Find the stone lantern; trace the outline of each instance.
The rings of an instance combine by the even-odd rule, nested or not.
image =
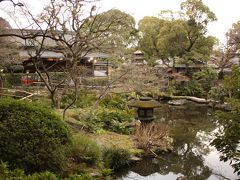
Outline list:
[[[140,100],[135,100],[129,103],[128,106],[137,108],[137,119],[143,122],[149,122],[155,119],[154,114],[154,108],[160,107],[160,103],[157,101],[156,101],[149,97],[141,97]]]
[[[132,61],[136,64],[140,64],[138,65],[144,64],[144,53],[142,51],[138,50],[134,52],[134,61]]]

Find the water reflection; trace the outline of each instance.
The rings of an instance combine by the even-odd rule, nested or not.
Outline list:
[[[213,165],[209,166],[209,163],[206,163],[209,153],[214,153],[218,156],[216,152],[209,144],[209,143],[213,137],[212,135],[216,125],[212,115],[213,114],[212,110],[206,107],[198,105],[189,102],[186,106],[178,107],[164,105],[156,111],[158,117],[156,121],[161,121],[170,124],[172,129],[171,131],[171,135],[174,139],[173,146],[173,152],[163,154],[156,158],[146,158],[130,167],[119,172],[118,171],[117,179],[158,179],[176,179],[180,177],[184,179],[191,180],[218,179],[224,179],[224,177],[228,177],[230,179],[237,179],[237,176],[232,173],[232,167],[225,163],[224,169],[228,169],[226,173],[220,169],[215,169]],[[220,160],[217,159],[214,163],[216,168]]]

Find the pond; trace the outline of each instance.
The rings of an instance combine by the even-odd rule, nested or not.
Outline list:
[[[196,104],[192,102],[188,102],[185,106],[171,106],[164,103],[161,108],[156,109],[155,113],[157,117],[156,122],[161,122],[168,123],[173,129],[173,135],[174,140],[173,145],[173,152],[160,155],[156,158],[146,158],[116,173],[116,179],[121,180],[174,180],[178,179],[185,180],[205,180],[230,179],[232,180],[240,178],[240,177],[233,173],[233,169],[229,164],[229,162],[222,162],[218,159],[220,155],[215,148],[209,145],[214,136],[217,124],[214,119],[212,109],[208,108],[203,105]]]

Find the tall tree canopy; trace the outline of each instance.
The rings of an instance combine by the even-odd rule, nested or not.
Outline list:
[[[106,31],[108,40],[106,41],[106,45],[102,48],[107,48],[111,50],[115,48],[126,48],[134,43],[136,36],[135,22],[134,18],[130,15],[123,12],[117,9],[113,9],[98,15],[96,19],[97,22],[104,22],[102,21],[108,22],[105,24],[109,26],[109,22],[113,22],[117,20],[116,24],[111,26],[107,33]]]
[[[16,44],[10,41],[9,42],[9,37],[1,37],[0,40],[0,68],[5,70],[9,69],[12,64],[16,63],[19,57],[18,56],[18,52]],[[8,21],[7,21],[1,17],[0,18],[0,33],[7,30],[7,29],[11,28],[11,26]]]
[[[223,73],[225,68],[231,68],[237,62],[233,60],[238,57],[239,57],[240,43],[240,21],[233,23],[233,24],[226,34],[226,39],[224,43],[216,49],[214,51],[214,55],[210,58],[219,69],[219,78],[222,79],[224,78],[224,73]]]
[[[164,21],[156,17],[152,17],[146,16],[141,20],[139,21],[139,25],[140,37],[139,44],[140,46],[149,57],[158,57],[160,53],[159,51],[158,44],[158,36],[161,29],[163,27]]]
[[[97,29],[99,25],[101,25],[106,28],[109,27],[107,31],[104,32],[105,36],[100,36],[99,38],[95,38],[97,42],[103,42],[102,43],[99,47],[98,45],[98,49],[102,52],[110,53],[118,59],[124,58],[128,55],[129,51],[130,48],[136,46],[137,38],[137,30],[135,27],[136,24],[134,18],[130,15],[123,12],[117,9],[112,9],[110,10],[102,13],[98,15],[92,20],[91,20],[89,24],[94,24],[94,28]],[[95,23],[92,22],[95,21]]]
[[[207,25],[211,22],[216,20],[215,14],[200,0],[188,0],[181,4],[181,11],[175,13],[170,11],[165,11],[158,17],[145,17],[140,21],[139,26],[139,30],[141,34],[141,39],[139,44],[142,50],[145,51],[148,57],[161,58],[165,62],[171,59],[174,61],[175,57],[181,58],[186,65],[193,63],[196,60],[206,61],[209,59],[213,46],[215,42],[215,38],[211,36],[207,36]],[[170,18],[168,17],[170,13]]]
[[[226,34],[227,38],[229,42],[229,47],[230,45],[233,52],[234,53],[238,53],[238,52],[240,49],[240,21],[239,21],[235,23],[233,23],[232,28],[230,28],[228,32]]]

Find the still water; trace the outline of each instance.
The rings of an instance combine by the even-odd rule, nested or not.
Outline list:
[[[174,139],[173,146],[173,152],[161,155],[157,158],[146,158],[129,167],[118,172],[115,179],[122,180],[175,180],[178,178],[184,180],[208,180],[229,179],[233,180],[240,179],[240,177],[233,173],[233,169],[229,164],[229,162],[222,162],[218,159],[220,155],[215,148],[209,145],[211,141],[214,137],[214,133],[217,131],[216,127],[217,125],[214,119],[212,110],[202,105],[196,104],[192,102],[188,102],[185,106],[172,106],[165,104],[162,107],[155,110],[157,117],[155,121],[169,124],[173,129],[172,135]]]

